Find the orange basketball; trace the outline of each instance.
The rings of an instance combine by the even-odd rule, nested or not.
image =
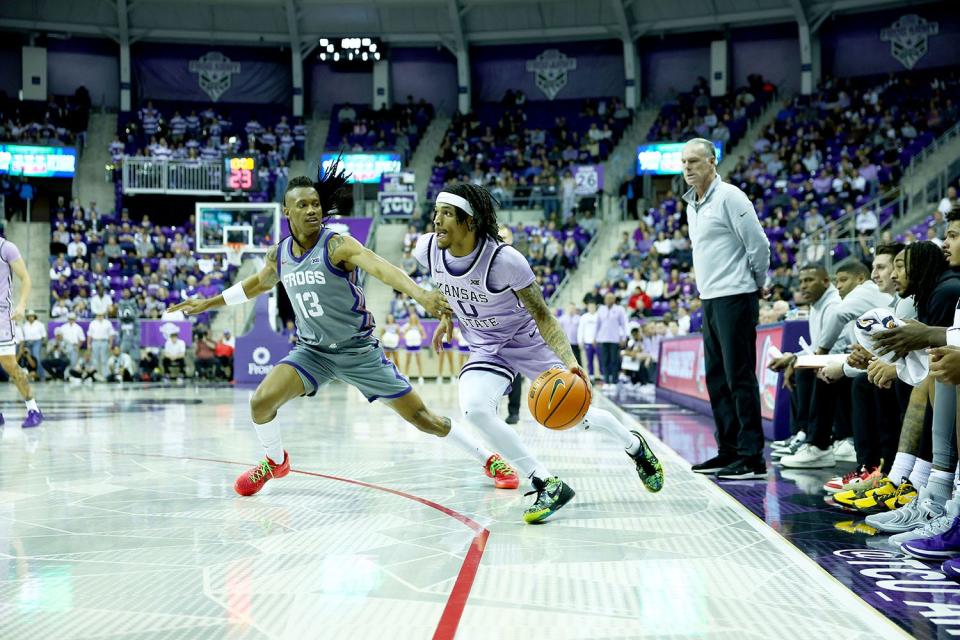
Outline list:
[[[538,422],[548,428],[556,430],[565,430],[577,425],[584,417],[590,406],[591,394],[587,384],[578,376],[565,369],[550,369],[545,371],[532,383],[528,396],[528,405],[531,413]]]

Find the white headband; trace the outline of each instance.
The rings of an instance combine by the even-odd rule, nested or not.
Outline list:
[[[462,197],[446,191],[442,191],[438,195],[436,200],[437,204],[448,204],[459,208],[471,217],[475,216],[472,208],[468,201]]]

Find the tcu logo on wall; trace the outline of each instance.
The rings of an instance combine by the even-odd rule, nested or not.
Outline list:
[[[880,31],[880,37],[882,41],[891,43],[891,55],[908,69],[912,69],[915,65],[928,51],[928,37],[939,33],[939,23],[929,21],[914,14],[909,14],[903,16],[889,27]]]
[[[378,197],[381,210],[381,215],[388,217],[411,217],[415,211],[417,198],[415,193],[381,193]]]
[[[209,52],[198,59],[189,62],[189,72],[198,74],[199,87],[215,102],[231,87],[233,74],[239,74],[241,70],[241,65],[232,61],[221,53],[217,52]]]
[[[526,61],[526,71],[535,73],[535,81],[538,88],[551,100],[566,86],[569,72],[577,69],[577,62],[575,58],[570,58],[558,50],[549,48],[534,59]]]

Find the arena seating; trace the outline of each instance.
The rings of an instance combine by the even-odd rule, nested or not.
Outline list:
[[[50,96],[49,101],[22,101],[0,94],[0,141],[50,146],[71,145],[77,143],[77,139],[87,128],[90,110],[90,95],[82,86],[73,96]]]
[[[405,103],[375,110],[365,106],[356,106],[345,103],[334,105],[332,112],[331,123],[325,146],[327,150],[338,150],[343,149],[356,152],[386,150],[395,150],[403,154],[405,162],[412,155],[425,131],[435,114],[434,107],[422,99],[416,104],[409,95]]]
[[[548,215],[568,206],[554,199],[563,192],[565,171],[573,164],[596,164],[603,161],[619,140],[632,115],[617,98],[584,100],[524,101],[519,104],[513,96],[498,104],[480,103],[474,112],[454,117],[435,162],[427,193],[429,202],[447,182],[470,181],[487,186],[506,207],[536,207],[553,198],[558,207],[546,206]]]

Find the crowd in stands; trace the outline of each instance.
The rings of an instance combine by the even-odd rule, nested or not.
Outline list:
[[[455,115],[438,152],[427,193],[427,201],[431,202],[444,185],[453,182],[469,182],[486,186],[506,208],[531,208],[543,206],[548,220],[558,214],[562,222],[567,222],[578,208],[572,166],[598,164],[607,158],[633,116],[619,98],[607,98],[578,100],[528,101],[522,91],[510,92],[500,104],[484,103],[469,113]]]
[[[47,101],[23,101],[11,98],[0,92],[0,142],[9,142],[28,145],[61,146],[83,144],[91,107],[91,98],[87,89],[81,85],[72,96],[50,96]]]
[[[745,134],[750,120],[759,115],[765,105],[775,96],[776,90],[775,86],[763,80],[762,76],[754,74],[748,77],[748,85],[723,96],[712,96],[708,81],[700,76],[691,91],[670,96],[663,105],[647,136],[648,141],[676,141],[699,137],[721,143],[726,153],[733,148]]]
[[[395,151],[401,154],[402,160],[406,165],[435,114],[434,107],[423,99],[415,102],[413,96],[407,96],[406,102],[389,108],[385,105],[378,109],[346,103],[334,106],[332,120],[325,146],[329,150],[348,150],[354,152],[385,151]]]
[[[119,322],[111,321],[105,312],[95,313],[95,319],[81,325],[75,312],[68,312],[64,322],[56,326],[50,338],[47,323],[40,321],[34,311],[28,311],[25,320],[15,327],[16,356],[20,365],[32,381],[62,380],[74,384],[101,382],[183,381],[188,378],[211,381],[227,381],[232,379],[233,356],[236,340],[227,330],[214,342],[207,326],[201,323],[193,326],[193,349],[189,350],[177,326],[171,323],[166,327],[163,347],[140,348],[138,331],[130,331],[130,319],[125,312],[137,308],[133,300],[125,295],[121,305]]]
[[[184,299],[200,296],[216,295],[231,278],[234,268],[225,264],[219,255],[199,254],[195,252],[193,215],[181,226],[157,226],[146,215],[138,222],[132,220],[129,211],[122,209],[119,216],[102,214],[94,201],[85,209],[76,199],[68,205],[61,196],[52,211],[50,252],[51,319],[60,319],[73,312],[81,319],[91,318],[101,309],[110,317],[115,317],[121,297],[129,294],[138,304],[144,318],[159,318],[165,308]]]
[[[289,178],[288,165],[291,160],[304,158],[307,130],[302,118],[295,119],[275,109],[234,106],[229,113],[222,105],[171,104],[160,109],[148,100],[138,111],[120,119],[118,134],[108,147],[114,167],[119,169],[126,157],[141,157],[192,162],[218,162],[224,157],[241,154],[255,157],[258,168],[254,199],[273,201],[282,196]],[[121,173],[115,170],[115,178],[119,180]]]

